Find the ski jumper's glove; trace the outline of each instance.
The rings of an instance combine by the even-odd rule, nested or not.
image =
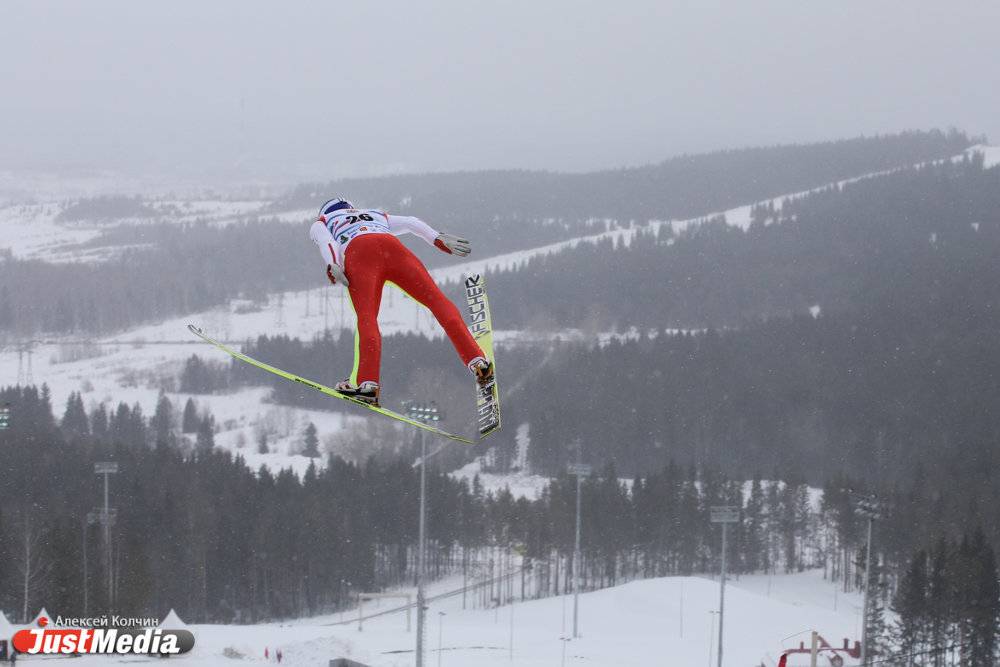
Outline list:
[[[446,253],[453,254],[462,257],[468,256],[471,252],[471,248],[468,240],[459,238],[451,234],[443,233],[434,240],[434,245]]]
[[[335,285],[340,284],[348,288],[350,284],[344,272],[338,264],[327,264],[327,275],[331,283]]]

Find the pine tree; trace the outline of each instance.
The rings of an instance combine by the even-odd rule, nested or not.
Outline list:
[[[108,432],[108,419],[107,410],[102,402],[91,412],[91,430],[94,436],[102,439],[106,437]]]
[[[83,435],[89,434],[90,428],[88,420],[80,392],[71,392],[61,424],[62,429],[67,432]]]
[[[125,529],[123,539],[124,545],[118,549],[122,552],[118,566],[116,601],[116,610],[126,617],[139,617],[145,609],[155,589],[155,583],[150,568],[150,558],[144,553],[142,541],[137,534]]]
[[[185,405],[182,418],[182,432],[188,434],[197,432],[199,424],[200,423],[198,418],[196,408],[193,399],[189,398]]]
[[[892,611],[899,615],[899,621],[894,634],[899,653],[905,656],[913,656],[912,662],[908,659],[906,664],[921,667],[927,663],[926,651],[929,646],[929,623],[928,598],[929,586],[927,565],[928,556],[926,551],[920,550],[914,556],[906,572],[901,579],[897,593],[892,605]]]
[[[201,422],[197,430],[196,449],[201,453],[209,453],[215,448],[214,435],[214,419],[210,416],[206,416]]]
[[[108,430],[109,440],[113,443],[125,443],[129,430],[130,410],[126,403],[122,401],[116,410],[110,413],[109,417]]]
[[[869,655],[875,655],[886,656],[890,650],[890,631],[884,615],[886,594],[889,584],[884,575],[884,568],[880,554],[873,554],[871,561],[871,570],[869,582],[868,619],[868,629],[867,638]]]
[[[50,605],[68,614],[83,615],[83,591],[80,583],[83,577],[82,566],[82,546],[79,538],[83,527],[74,520],[67,520],[65,524],[61,521],[54,522],[45,546],[48,552],[47,559],[52,565],[49,575],[51,600]]]
[[[38,410],[37,414],[39,427],[44,430],[49,430],[54,426],[55,422],[51,404],[51,391],[47,383],[43,383],[40,395]]]
[[[929,649],[933,651],[931,664],[935,667],[942,667],[945,663],[945,655],[944,650],[948,642],[948,629],[950,622],[950,607],[949,584],[947,574],[947,570],[949,554],[949,546],[946,538],[942,536],[939,540],[931,556],[928,578],[927,610],[929,630]]]
[[[952,608],[956,618],[959,641],[963,646],[963,663],[973,667],[993,667],[996,652],[1000,595],[994,553],[987,543],[980,527],[971,539],[967,534],[949,560],[947,573],[952,594]]]
[[[196,355],[192,355],[186,362],[181,378],[180,389],[182,393],[205,394],[212,393],[216,387],[210,368]]]
[[[146,421],[140,404],[137,401],[133,406],[127,423],[126,442],[134,446],[142,445],[146,443]]]
[[[170,443],[172,432],[172,403],[162,390],[158,399],[154,415],[150,422],[150,426],[153,432],[155,438],[158,443]]]
[[[0,330],[5,330],[9,331],[13,329],[15,319],[8,294],[6,284],[0,295]]]
[[[318,447],[319,445],[319,440],[317,434],[317,428],[311,421],[306,428],[304,436],[304,444],[303,455],[312,459],[320,456]]]
[[[743,543],[744,561],[747,571],[752,574],[762,567],[763,557],[763,512],[765,500],[763,492],[759,472],[754,477],[751,485],[751,489],[744,514],[745,518],[745,539]]]

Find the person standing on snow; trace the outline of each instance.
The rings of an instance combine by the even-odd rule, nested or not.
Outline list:
[[[395,237],[401,233],[412,233],[445,252],[465,258],[471,251],[468,240],[438,232],[416,217],[389,215],[376,210],[358,210],[343,197],[328,200],[320,209],[319,218],[311,225],[310,236],[319,248],[327,267],[327,276],[334,285],[340,284],[347,288],[357,320],[355,362],[351,377],[333,386],[337,392],[378,406],[381,338],[377,320],[384,284],[390,281],[432,312],[447,334],[463,362],[475,376],[481,387],[492,382],[493,367],[471,334],[456,306],[446,298],[419,259]]]

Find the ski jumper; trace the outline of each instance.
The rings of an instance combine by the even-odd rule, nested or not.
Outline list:
[[[311,227],[310,235],[319,248],[325,263],[341,266],[349,282],[348,291],[357,322],[355,341],[355,362],[350,381],[355,387],[367,382],[379,382],[381,338],[377,320],[384,284],[389,281],[431,311],[448,336],[463,362],[468,366],[477,359],[485,359],[484,354],[467,327],[457,307],[443,294],[419,259],[397,239],[396,235],[408,232],[413,233],[433,245],[439,234],[427,224],[415,217],[388,215],[376,210],[341,209],[320,217]]]

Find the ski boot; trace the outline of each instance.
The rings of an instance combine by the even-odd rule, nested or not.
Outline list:
[[[490,386],[494,381],[494,368],[492,363],[482,358],[478,358],[472,362],[469,366],[470,371],[475,375],[477,383],[480,388],[485,388]]]
[[[354,387],[349,379],[338,383],[334,386],[334,390],[341,394],[354,398],[369,404],[375,407],[380,407],[378,400],[380,387],[377,383],[369,381],[364,382],[358,387]]]

